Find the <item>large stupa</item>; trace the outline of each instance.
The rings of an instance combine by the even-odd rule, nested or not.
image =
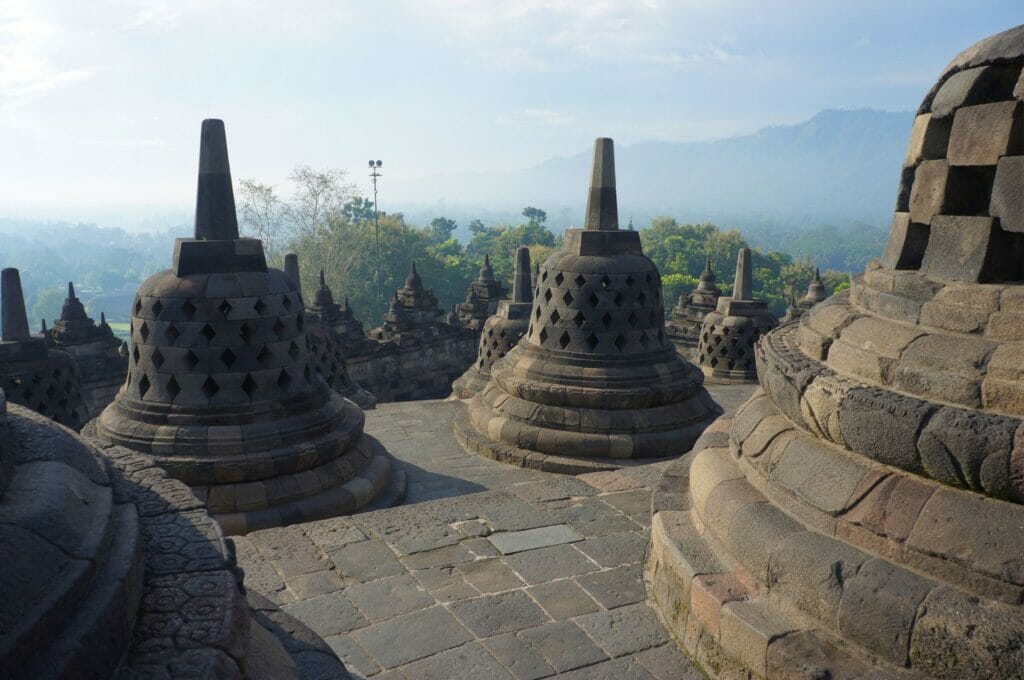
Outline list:
[[[722,412],[704,389],[701,371],[678,355],[665,333],[661,280],[656,266],[644,255],[637,231],[619,230],[612,139],[596,140],[585,228],[566,230],[563,248],[551,255],[541,268],[528,329],[521,343],[491,367],[491,381],[456,419],[456,436],[468,450],[505,462],[559,472],[578,472],[619,467],[628,459],[674,455],[686,452],[710,421]]]
[[[316,371],[307,347],[305,313],[298,288],[286,273],[267,267],[261,241],[239,237],[223,124],[220,120],[204,120],[202,128],[194,238],[176,240],[172,268],[150,276],[139,288],[132,310],[132,346],[127,380],[114,401],[89,427],[101,440],[149,454],[174,477],[189,484],[229,534],[354,512],[369,501],[389,483],[390,458],[377,441],[364,434],[362,409],[330,389]]]
[[[760,389],[733,417],[713,424],[691,454],[670,466],[655,493],[651,556],[646,569],[655,604],[686,649],[715,677],[916,678],[1020,678],[1024,672],[1024,196],[1024,25],[984,39],[954,58],[924,100],[912,127],[888,243],[882,256],[853,278],[851,289],[814,306],[796,323],[784,325],[763,337],[756,351]]]

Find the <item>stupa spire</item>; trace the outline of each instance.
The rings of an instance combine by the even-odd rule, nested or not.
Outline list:
[[[202,122],[195,222],[195,239],[200,240],[231,240],[238,239],[239,235],[226,141],[224,122],[218,119],[207,119]]]
[[[619,229],[618,220],[613,141],[611,138],[598,138],[595,142],[590,185],[584,229],[589,230],[614,231]]]
[[[300,298],[302,295],[298,258],[296,254],[292,253],[287,253],[284,258],[284,272],[295,285],[299,292]]]
[[[752,300],[752,276],[751,253],[749,248],[744,247],[739,250],[738,254],[734,286],[732,296],[732,300]]]
[[[2,308],[2,341],[16,341],[28,339],[30,334],[19,271],[14,268],[4,268],[0,274],[0,308]]]
[[[513,282],[512,298],[513,302],[532,302],[531,274],[530,261],[530,253],[528,247],[522,246],[517,249],[515,271]]]

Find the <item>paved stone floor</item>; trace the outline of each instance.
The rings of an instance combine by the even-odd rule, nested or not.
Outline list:
[[[459,402],[423,401],[382,405],[367,414],[367,428],[406,467],[408,490],[405,504],[393,508],[259,532],[234,539],[248,586],[270,598],[326,639],[355,676],[381,680],[446,678],[623,678],[694,679],[702,677],[671,640],[647,605],[641,575],[648,540],[650,489],[667,461],[572,477],[519,469],[465,453],[455,441],[450,428]],[[751,394],[753,386],[708,386],[725,409],[732,410]]]

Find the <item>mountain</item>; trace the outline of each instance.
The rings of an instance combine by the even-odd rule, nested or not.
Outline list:
[[[844,224],[855,221],[888,227],[913,113],[858,110],[825,110],[800,124],[768,127],[747,135],[700,143],[642,142],[616,148],[620,219],[642,225],[655,215],[671,215],[683,221],[709,221],[756,231],[759,227],[805,227],[827,223]],[[575,156],[550,159],[530,168],[507,172],[433,176],[396,182],[390,188],[391,204],[419,224],[441,214],[465,223],[476,217],[514,220],[523,206],[532,205],[547,210],[554,227],[578,224],[583,214],[591,151],[583,150]]]

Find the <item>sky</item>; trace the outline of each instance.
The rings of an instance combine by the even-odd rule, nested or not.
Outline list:
[[[188,213],[193,202],[200,120],[211,116],[225,119],[233,174],[272,183],[287,195],[289,171],[299,164],[344,169],[362,190],[367,190],[366,160],[383,159],[382,207],[387,208],[389,179],[529,167],[549,158],[584,152],[596,136],[613,136],[619,145],[648,140],[700,141],[748,133],[765,126],[803,121],[824,108],[914,109],[947,62],[963,48],[985,36],[1024,22],[1021,0],[844,0],[367,0],[0,0],[0,216],[129,223],[150,228],[164,215]]]

